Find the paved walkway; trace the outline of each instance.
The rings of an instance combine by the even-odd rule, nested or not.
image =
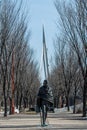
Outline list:
[[[0,130],[87,130],[87,120],[83,118],[82,118],[81,114],[74,114],[66,112],[59,112],[57,113],[49,113],[48,116],[47,122],[49,125],[45,127],[41,127],[40,124],[40,119],[39,114],[19,114],[11,115],[5,118],[4,117],[0,115]]]

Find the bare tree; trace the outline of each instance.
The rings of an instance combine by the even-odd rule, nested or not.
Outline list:
[[[14,58],[14,87],[14,102],[18,108],[18,105],[22,103],[23,106],[23,100],[26,94],[24,90],[26,88],[29,92],[30,90],[27,89],[32,89],[30,88],[29,88],[28,83],[30,78],[32,78],[32,82],[34,86],[36,87],[39,84],[39,79],[38,70],[35,64],[33,57],[33,52],[31,48],[29,46],[30,31],[27,30],[28,26],[27,28],[26,16],[21,12],[21,8],[22,4],[21,2],[18,6],[17,1],[4,0],[1,2],[0,15],[0,68],[1,72],[0,79],[0,86],[3,91],[4,101],[4,106],[5,110],[4,112],[4,116],[7,116],[7,103],[9,99],[10,101],[10,113],[11,115],[12,107],[12,63],[13,65],[12,56],[13,54]],[[32,73],[30,69],[30,67],[33,60],[33,66],[32,64],[33,69]],[[38,84],[36,85],[34,85],[34,83],[36,83]],[[35,75],[37,78],[35,79]],[[34,78],[35,80],[35,82],[34,82]],[[31,75],[29,74],[31,73]],[[26,80],[27,78],[28,80]],[[32,90],[33,92],[33,89]]]
[[[70,103],[69,105],[70,95],[71,97],[70,93],[73,89],[72,85],[74,81],[74,77],[76,74],[76,72],[78,68],[78,64],[77,59],[75,54],[72,50],[71,48],[67,43],[67,41],[63,38],[59,39],[61,38],[58,38],[56,43],[55,44],[55,67],[54,65],[55,69],[55,73],[56,71],[55,75],[57,84],[55,85],[59,86],[60,89],[58,90],[62,90],[61,93],[61,97],[64,96],[66,97],[66,105],[69,111],[69,107]],[[64,39],[65,40],[62,40],[60,39]],[[61,104],[62,106],[64,105],[62,104]],[[52,72],[53,74],[53,71]]]
[[[82,74],[84,79],[84,83],[83,96],[83,116],[86,116],[86,87],[87,89],[86,84],[87,84],[86,81],[86,74],[87,76],[86,71],[87,69],[86,68],[87,64],[86,66],[86,48],[87,44],[86,46],[87,40],[87,25],[86,23],[87,19],[86,15],[87,11],[87,2],[85,0],[81,1],[83,0],[78,0],[74,1],[74,4],[70,4],[69,2],[69,5],[65,3],[63,5],[63,2],[61,7],[58,1],[55,2],[55,4],[56,8],[59,15],[61,19],[64,31],[65,37],[66,35],[67,40],[70,44],[76,53],[76,54],[78,58],[78,62],[81,69]]]
[[[83,86],[82,88],[83,84],[83,78],[80,68],[78,66],[78,68],[75,75],[74,76],[74,80],[72,85],[75,87],[73,87],[74,89],[70,92],[73,93],[74,98],[74,102],[73,113],[76,113],[76,103],[77,105],[76,99],[78,98],[82,100]]]

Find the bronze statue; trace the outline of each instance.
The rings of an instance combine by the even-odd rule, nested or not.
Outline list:
[[[42,110],[42,119],[41,124],[42,126],[46,126],[46,122],[48,107],[49,109],[50,104],[53,104],[53,97],[52,90],[48,85],[47,80],[44,80],[43,84],[39,89],[37,96],[37,106],[40,113],[40,115]]]

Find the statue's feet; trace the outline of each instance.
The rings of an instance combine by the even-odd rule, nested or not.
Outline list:
[[[40,125],[43,127],[48,126],[49,125],[45,123],[45,124]]]

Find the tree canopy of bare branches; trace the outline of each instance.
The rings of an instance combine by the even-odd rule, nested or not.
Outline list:
[[[14,95],[14,104],[18,109],[18,106],[21,110],[21,106],[25,106],[25,107],[29,105],[29,102],[30,98],[32,98],[32,103],[36,102],[35,101],[35,94],[37,91],[36,89],[40,82],[39,83],[38,65],[34,59],[34,53],[29,44],[30,34],[30,29],[28,30],[27,20],[27,16],[22,13],[22,0],[19,4],[17,1],[3,0],[0,4],[0,73],[0,89],[3,96],[3,99],[5,111],[4,112],[4,116],[8,116],[7,115],[8,99],[10,102],[10,106],[9,104],[10,112],[11,115],[12,111],[12,92]],[[14,90],[12,90],[12,84],[14,84]],[[33,91],[34,91],[34,95],[32,96]]]
[[[63,1],[61,2],[57,0],[55,0],[55,6],[58,13],[58,16],[57,27],[61,28],[61,35],[63,36],[57,36],[62,38],[58,39],[57,44],[59,44],[60,40],[61,39],[62,39],[62,43],[66,45],[63,46],[66,46],[64,51],[63,48],[64,48],[62,45],[62,50],[58,51],[60,50],[55,51],[57,52],[56,54],[57,56],[59,52],[60,54],[61,58],[62,56],[61,63],[63,74],[64,81],[65,83],[66,89],[67,91],[67,85],[71,87],[73,82],[71,82],[72,78],[73,78],[74,72],[80,70],[82,79],[83,79],[82,84],[84,80],[83,91],[83,116],[86,116],[86,103],[87,83],[86,79],[87,67],[86,63],[87,55],[86,49],[87,47],[87,12],[87,4],[86,0],[74,0],[70,2]],[[69,48],[71,48],[70,52],[69,54],[68,47]],[[57,57],[56,55],[55,59],[59,59],[60,57]],[[71,50],[75,51],[73,52],[75,53],[71,53]],[[57,64],[58,64],[61,62],[59,60]],[[71,88],[68,88],[68,93],[70,89]],[[78,64],[77,67],[76,66],[75,68],[76,64]],[[66,83],[70,83],[70,85],[68,84]],[[78,63],[76,61],[77,59]],[[66,53],[67,51],[68,53]],[[72,66],[73,64],[73,68]],[[69,64],[66,64],[67,63]]]

